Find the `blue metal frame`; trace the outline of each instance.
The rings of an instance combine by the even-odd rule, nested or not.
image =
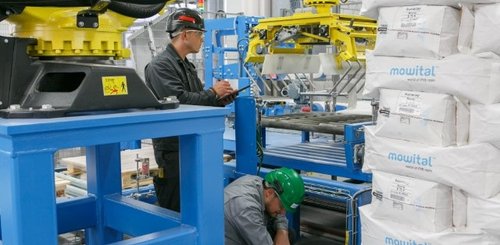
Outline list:
[[[250,78],[243,68],[244,65],[250,72],[253,79],[259,83],[261,82],[254,70],[252,65],[243,63],[247,51],[248,35],[250,28],[258,23],[259,18],[253,17],[239,16],[234,18],[207,20],[205,22],[206,33],[204,43],[205,84],[207,88],[212,86],[214,81],[220,79],[238,79],[238,86],[242,87],[250,84]],[[225,164],[225,184],[243,174],[257,174],[256,135],[256,107],[255,102],[249,91],[244,91],[236,100],[231,108],[235,114],[235,146],[225,140],[224,146],[236,151],[236,164]],[[339,143],[339,147],[344,151],[344,158],[338,160],[336,164],[331,165],[321,164],[309,161],[297,160],[292,160],[284,156],[264,154],[264,163],[268,165],[289,167],[295,169],[346,177],[364,181],[371,181],[371,175],[360,172],[361,164],[354,161],[354,146],[364,142],[364,135],[359,129],[364,124],[345,125],[345,142]],[[354,197],[356,193],[364,193],[361,197],[354,200],[357,206],[369,203],[370,194],[366,197],[367,186],[334,181],[325,181],[312,178],[305,178],[306,185],[320,182],[326,187],[334,190],[344,188],[349,195]],[[238,41],[237,47],[224,47],[222,41],[224,36],[236,36]],[[240,52],[240,62],[226,63],[225,55],[231,52]],[[289,217],[291,226],[298,230],[299,224],[299,214]],[[305,131],[302,135],[302,142],[309,142],[309,133]],[[359,238],[359,234],[349,234],[349,242]],[[348,229],[352,231],[354,220],[348,221]],[[266,136],[264,127],[261,131],[264,145]],[[263,92],[264,90],[263,84],[258,84]],[[356,213],[349,209],[349,215]],[[267,170],[263,170],[260,174],[264,174]],[[215,55],[217,62],[213,62]],[[359,221],[357,225],[359,231]]]
[[[251,83],[250,77],[244,69],[246,67],[255,81],[261,82],[258,78],[253,66],[243,64],[247,54],[248,42],[248,35],[252,27],[258,24],[258,20],[262,17],[244,16],[236,16],[238,17],[219,19],[209,19],[205,20],[205,28],[206,32],[204,40],[204,46],[203,50],[205,70],[205,88],[207,89],[213,86],[214,81],[230,79],[237,79],[239,88],[245,87]],[[236,151],[236,144],[234,140],[224,139],[224,150]],[[237,43],[236,47],[224,47],[224,37],[236,37]],[[228,62],[225,56],[231,53],[237,53],[241,61],[236,61]],[[238,97],[251,96],[250,90],[243,90]],[[236,102],[228,106],[232,112],[236,111]],[[262,88],[263,84],[258,85]]]
[[[49,119],[0,119],[0,192],[2,196],[0,203],[1,236],[4,244],[57,244],[57,234],[86,228],[86,244],[104,244],[108,243],[125,244],[187,244],[224,244],[223,217],[223,194],[222,137],[224,129],[224,117],[229,111],[223,108],[216,108],[182,105],[177,110],[137,112]],[[121,196],[120,142],[140,139],[173,136],[180,135],[181,174],[181,214],[129,198]],[[66,200],[56,200],[55,196],[53,155],[60,148],[87,147],[87,164],[88,196]],[[122,234],[131,234],[134,238],[122,241]]]
[[[213,82],[217,80],[234,79],[238,79],[238,87],[241,88],[250,84],[250,78],[243,68],[248,46],[248,34],[251,28],[256,25],[261,17],[241,16],[221,19],[211,19],[205,20],[205,26],[206,34],[204,40],[204,48],[205,80],[205,88],[213,87]],[[237,47],[223,47],[223,37],[236,36],[237,40]],[[225,57],[229,53],[239,53],[240,61],[228,63]],[[252,76],[256,78],[257,76],[252,66],[246,65]],[[242,96],[250,96],[250,91],[246,90],[239,94]],[[216,58],[216,64],[214,61],[214,55]]]

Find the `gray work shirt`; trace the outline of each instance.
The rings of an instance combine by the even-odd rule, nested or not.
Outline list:
[[[266,213],[265,209],[263,187],[263,179],[257,176],[248,175],[239,178],[226,187],[224,191],[224,207],[225,245],[273,245],[273,239],[267,230],[267,224],[274,221],[274,229],[288,229],[288,221],[286,216],[279,216],[274,220]]]

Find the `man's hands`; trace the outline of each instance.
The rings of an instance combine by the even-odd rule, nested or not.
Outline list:
[[[225,81],[220,81],[216,82],[212,88],[213,90],[219,98],[224,96],[233,92],[233,88],[231,86],[229,82],[224,80]]]
[[[233,89],[230,84],[229,82],[224,80],[225,81],[220,81],[216,82],[212,88],[212,90],[216,93],[218,100],[219,104],[224,105],[226,105],[232,103],[237,96],[238,95],[238,91]]]
[[[274,245],[290,245],[289,237],[288,234],[288,230],[278,229],[275,236],[273,240],[274,241]]]

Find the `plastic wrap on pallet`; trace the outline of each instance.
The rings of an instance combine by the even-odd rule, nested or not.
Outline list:
[[[487,55],[488,53],[492,53],[495,55],[500,55],[500,4],[479,4],[474,6],[474,27],[472,43],[472,53],[479,55]]]
[[[500,244],[500,239],[492,235],[479,230],[473,230],[465,232],[460,232],[449,229],[438,233],[415,230],[407,228],[407,224],[402,223],[398,220],[384,220],[378,219],[373,216],[374,211],[371,205],[366,205],[359,208],[361,223],[361,231],[362,239],[361,244],[368,245],[452,245],[450,244],[457,245],[496,245]]]
[[[500,71],[500,59],[482,59],[470,55],[460,54],[452,55],[440,60],[430,59],[399,58],[395,57],[374,56],[372,52],[367,52],[367,59],[366,82],[364,90],[364,95],[375,99],[379,97],[379,89],[382,88],[428,92],[450,94],[469,100],[473,103],[490,104],[500,102],[500,81],[499,77]]]
[[[500,148],[500,104],[484,105],[474,104],[470,106],[470,143],[478,143],[487,142],[499,148]]]
[[[458,9],[445,6],[436,6],[416,5],[418,6],[394,7],[381,8],[379,12],[378,23],[377,40],[374,51],[374,55],[439,59],[459,52],[457,43],[458,39],[460,19],[460,13]]]
[[[488,143],[474,144],[462,146],[438,147],[434,147],[423,144],[375,136],[373,127],[365,127],[365,152],[363,170],[365,172],[371,172],[371,170],[376,170],[408,176],[440,183],[460,189],[472,195],[483,197],[492,197],[500,192],[500,164],[498,164],[500,157],[500,150]]]
[[[500,237],[500,195],[495,196],[495,197],[488,199],[474,197],[470,196],[468,197],[467,216],[467,229],[480,229]]]
[[[469,115],[467,102],[460,101],[455,97],[444,94],[430,93],[411,91],[405,91],[385,89],[381,89],[378,116],[377,115],[376,135],[378,136],[409,141],[437,146],[445,146],[457,144],[462,145],[466,143],[468,138],[468,127]]]
[[[432,232],[438,232],[452,227],[453,214],[452,197],[452,188],[439,183],[378,171],[373,171],[372,192],[372,200],[371,204],[373,211],[373,217],[388,220],[396,220],[400,223],[405,224],[417,230]]]

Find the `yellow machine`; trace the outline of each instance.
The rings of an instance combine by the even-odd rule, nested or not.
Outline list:
[[[334,45],[336,48],[336,58],[337,64],[340,68],[342,61],[363,61],[365,58],[365,49],[373,49],[375,42],[377,25],[375,20],[369,18],[358,16],[334,13],[331,10],[333,6],[340,4],[339,0],[304,0],[304,5],[312,8],[306,12],[296,12],[293,16],[284,17],[260,19],[259,24],[252,29],[246,62],[257,63],[262,63],[266,54],[305,54],[306,50],[310,49],[312,45]],[[294,47],[289,47],[283,44],[290,44]]]
[[[158,101],[133,69],[114,65],[114,61],[130,57],[130,51],[123,46],[123,34],[133,23],[135,19],[150,17],[162,11],[167,3],[174,0],[156,0],[142,1],[120,0],[55,0],[0,1],[0,21],[5,20],[14,25],[13,36],[0,37],[0,52],[3,56],[0,60],[0,117],[47,117],[62,116],[77,112],[96,110],[111,110],[131,108],[174,108],[179,104],[172,100]]]

